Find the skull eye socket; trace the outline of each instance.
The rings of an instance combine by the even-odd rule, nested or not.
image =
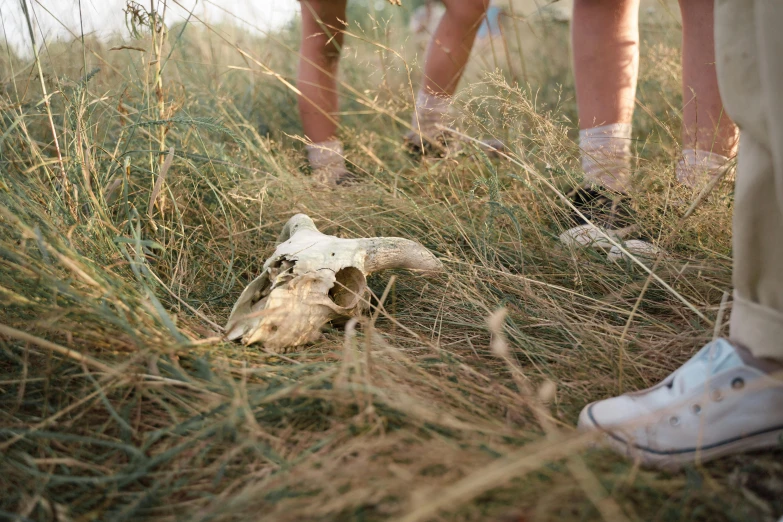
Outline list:
[[[366,281],[365,277],[361,271],[353,267],[345,267],[337,272],[335,276],[336,280],[334,286],[328,291],[329,298],[339,306],[346,308],[354,306],[363,293],[366,286]]]

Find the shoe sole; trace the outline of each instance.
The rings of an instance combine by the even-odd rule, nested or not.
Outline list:
[[[592,404],[582,410],[579,418],[578,427],[580,431],[600,431],[604,433],[604,444],[616,452],[632,460],[639,460],[643,466],[673,471],[696,462],[704,463],[728,455],[757,450],[764,450],[780,448],[783,440],[783,426],[774,428],[769,431],[716,444],[709,447],[690,450],[665,452],[654,450],[629,443],[613,432],[603,428],[594,421],[590,412]]]

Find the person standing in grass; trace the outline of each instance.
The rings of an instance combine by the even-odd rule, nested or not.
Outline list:
[[[340,54],[343,42],[342,28],[346,19],[346,0],[301,0],[302,30],[299,71],[297,85],[299,92],[299,108],[305,136],[308,141],[307,154],[313,177],[320,182],[330,185],[341,185],[353,180],[352,174],[346,169],[342,144],[336,136],[337,127],[338,95],[337,77]],[[414,113],[411,124],[413,131],[406,138],[411,148],[425,148],[427,141],[438,142],[442,138],[439,125],[444,122],[450,102],[467,62],[477,32],[485,15],[489,0],[444,0],[445,12],[433,36],[427,52],[423,83],[416,97]]]
[[[639,29],[638,24],[640,0],[575,0],[572,23],[572,39],[576,95],[579,118],[579,141],[585,184],[571,193],[572,203],[596,225],[611,233],[633,223],[627,199],[632,186],[631,163],[631,123],[635,105],[639,58]],[[719,91],[715,68],[713,0],[679,0],[682,19],[682,75],[683,103],[682,154],[676,167],[676,178],[683,184],[698,189],[723,170],[736,152],[738,137],[737,127],[725,113]],[[593,228],[577,215],[572,216],[574,227],[561,236],[564,241]]]
[[[584,430],[603,430],[611,447],[650,466],[672,467],[754,449],[783,448],[783,98],[783,31],[783,2],[776,0],[717,0],[715,10],[718,80],[727,111],[742,129],[737,168],[733,225],[734,293],[729,339],[719,339],[707,345],[656,387],[589,404],[581,413],[578,426]]]

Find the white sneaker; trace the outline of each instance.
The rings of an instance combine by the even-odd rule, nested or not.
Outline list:
[[[651,243],[641,240],[632,239],[622,243],[625,250],[624,252],[616,246],[612,246],[607,254],[607,261],[616,263],[628,261],[629,259],[625,252],[635,257],[645,263],[653,262],[663,250]]]
[[[638,232],[629,198],[619,194],[606,193],[584,185],[573,190],[568,194],[569,202],[591,221],[585,221],[578,213],[572,212],[569,217],[572,226],[560,234],[559,241],[567,247],[579,249],[594,249],[604,251],[607,255],[607,261],[618,263],[627,259],[626,254],[609,241],[606,236],[622,244],[626,252],[644,261],[654,259],[662,251],[650,242],[642,239],[624,240]]]
[[[724,339],[719,339],[705,346],[692,358],[662,382],[652,388],[593,403],[584,408],[579,417],[579,430],[602,430],[606,433],[605,441],[615,450],[646,465],[664,468],[674,468],[696,461],[704,462],[726,455],[754,449],[783,448],[783,378],[775,378],[745,363],[734,346]]]

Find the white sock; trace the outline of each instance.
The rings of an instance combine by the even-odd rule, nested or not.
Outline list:
[[[323,169],[328,169],[334,171],[342,171],[346,170],[342,143],[338,140],[331,140],[311,144],[306,146],[307,157],[312,170]]]
[[[676,167],[676,176],[678,181],[694,189],[701,188],[724,170],[730,159],[722,155],[707,151],[690,149],[684,149]]]
[[[631,173],[631,125],[626,123],[617,123],[581,130],[579,136],[579,142],[581,153],[582,167],[586,180],[621,193],[625,193],[630,189]]]
[[[438,126],[445,123],[448,112],[451,102],[451,97],[431,94],[422,89],[418,93],[416,98],[414,114],[412,116],[411,125],[413,130],[425,135],[433,135],[439,132]]]

